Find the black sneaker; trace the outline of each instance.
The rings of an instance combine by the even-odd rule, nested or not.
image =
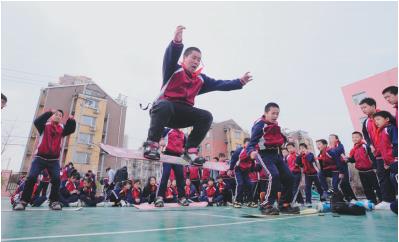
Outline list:
[[[162,197],[157,197],[154,203],[154,206],[157,207],[164,207],[164,202]]]
[[[281,206],[280,208],[280,212],[284,214],[300,214],[300,210],[299,207],[293,207],[290,205],[286,206],[287,207]]]
[[[188,148],[185,152],[183,156],[183,160],[184,159],[190,163],[191,165],[198,166],[202,166],[205,162],[206,160],[202,157],[198,156],[198,149],[196,148]]]
[[[262,215],[279,215],[279,209],[277,209],[277,208],[270,205],[266,205],[266,206],[261,208],[261,211]]]
[[[190,203],[189,202],[186,198],[181,198],[178,200],[178,204],[182,206],[189,206]]]
[[[159,160],[160,158],[159,145],[157,142],[147,141],[145,143],[144,141],[143,147],[144,151],[143,156],[148,159],[153,160]]]
[[[50,205],[50,209],[53,210],[62,210],[62,207],[60,203],[56,201],[54,203],[53,201]]]

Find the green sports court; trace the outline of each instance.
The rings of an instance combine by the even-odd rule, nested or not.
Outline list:
[[[317,214],[296,216],[290,215],[268,218],[248,219],[240,216],[246,213],[258,213],[257,209],[251,208],[211,207],[188,210],[184,208],[179,211],[140,211],[132,207],[120,208],[84,208],[79,211],[45,211],[2,212],[2,241],[93,241],[97,242],[108,241],[247,241],[283,241],[288,242],[302,240],[312,242],[354,241],[369,242],[389,242],[397,241],[398,226],[397,215],[389,211],[377,211],[367,212],[367,216],[344,216],[334,217],[330,212],[321,216]],[[2,199],[2,211],[9,211],[10,207],[8,201]]]

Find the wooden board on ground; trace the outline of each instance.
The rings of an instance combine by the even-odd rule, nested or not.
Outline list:
[[[25,211],[56,211],[51,209],[47,207],[27,207],[26,206]],[[65,207],[61,209],[63,210],[56,210],[59,211],[78,211],[82,210],[82,207]],[[10,209],[6,209],[8,210],[1,210],[1,212],[19,212],[21,211],[17,211]]]
[[[171,210],[180,210],[189,209],[187,210],[194,209],[203,208],[207,206],[209,204],[206,202],[193,202],[188,205],[190,206],[182,206],[176,203],[164,203],[164,207],[155,207],[155,205],[153,204],[144,203],[139,205],[134,205],[134,207],[140,210],[147,211],[155,211],[160,210],[164,211]]]
[[[300,211],[300,214],[284,214],[280,213],[280,215],[264,215],[259,212],[260,213],[248,214],[244,214],[240,217],[251,218],[269,218],[281,216],[295,216],[306,215],[317,214],[319,210],[310,208],[311,209],[305,209]]]
[[[100,148],[110,155],[116,157],[130,159],[147,160],[151,161],[151,160],[144,157],[143,155],[143,151],[138,150],[134,150],[117,147],[112,146],[103,144],[101,142],[100,147]],[[170,164],[184,165],[189,165],[189,162],[180,157],[173,156],[161,154],[161,158],[160,158],[159,162],[169,163]]]
[[[100,148],[108,154],[115,157],[123,158],[128,159],[133,159],[144,160],[153,161],[149,159],[148,159],[143,156],[143,151],[138,150],[134,150],[117,147],[112,146],[103,144],[100,144]],[[181,165],[185,166],[190,165],[189,162],[180,157],[173,156],[161,154],[161,158],[160,158],[159,162],[163,162],[165,163]],[[214,162],[208,161],[203,164],[203,167],[211,170],[222,171],[227,171],[229,168],[228,164],[220,162]]]

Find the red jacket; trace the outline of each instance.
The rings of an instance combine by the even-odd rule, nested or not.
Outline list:
[[[295,153],[291,153],[287,156],[286,160],[287,158],[287,163],[288,167],[292,173],[296,174],[301,173],[301,169],[300,168],[297,164],[296,162],[297,156],[298,155],[294,152]]]
[[[203,168],[202,171],[202,180],[208,180],[210,177],[210,170],[206,168]]]
[[[209,199],[209,197],[214,197],[216,194],[216,190],[215,186],[210,187],[209,186],[205,189],[206,193],[206,195]]]
[[[200,171],[198,166],[190,166],[186,169],[188,169],[189,175],[189,179],[192,180],[200,180]]]
[[[327,171],[336,171],[338,170],[336,165],[336,161],[329,155],[327,151],[328,151],[329,148],[324,149],[326,150],[321,151],[318,157],[317,158],[321,164],[322,170]]]
[[[180,155],[184,153],[185,140],[185,136],[183,132],[178,129],[165,129],[163,137],[165,142],[165,151],[170,152],[177,155]]]
[[[135,199],[140,199],[141,195],[141,190],[139,187],[138,189],[134,188],[132,190],[132,198]]]
[[[354,145],[354,146],[350,152],[349,157],[349,162],[355,162],[355,168],[361,171],[365,171],[373,169],[373,164],[371,158],[370,160],[369,151],[371,154],[371,151],[364,142],[360,142],[360,143]]]
[[[258,180],[258,172],[254,171],[253,172],[249,172],[248,175],[250,182],[257,182]]]
[[[254,166],[254,162],[247,153],[245,148],[244,148],[240,151],[239,155],[239,159],[237,163],[236,164],[242,171],[246,171],[250,169]]]
[[[227,175],[227,171],[219,171],[219,175],[223,177],[224,178],[231,178]],[[223,159],[225,160],[219,160],[219,162],[226,163],[227,163],[227,160]]]
[[[34,124],[38,131],[40,135],[39,140],[35,154],[46,159],[58,159],[60,155],[63,137],[67,136],[73,133],[76,127],[76,123],[74,119],[68,119],[65,126],[60,123],[56,124],[51,121],[48,121],[53,114],[52,112],[46,112],[37,118],[34,122]]]
[[[386,126],[379,128],[377,132],[377,141],[376,150],[375,155],[376,153],[376,158],[382,158],[384,161],[385,165],[389,165],[395,162],[397,162],[398,142],[397,130],[396,126],[390,125],[386,125]]]
[[[315,163],[314,155],[313,154],[309,152],[310,153],[301,154],[299,157],[301,162],[303,166],[303,170],[306,175],[313,175],[317,174],[317,172],[313,164]]]

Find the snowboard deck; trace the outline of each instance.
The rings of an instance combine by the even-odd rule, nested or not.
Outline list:
[[[206,202],[193,202],[188,205],[190,206],[182,206],[177,203],[164,203],[164,207],[155,207],[155,205],[153,204],[144,203],[139,205],[134,205],[134,207],[140,210],[147,211],[154,211],[161,210],[159,211],[178,210],[186,210],[202,208],[206,207],[209,204]]]
[[[297,216],[306,215],[317,214],[319,210],[310,208],[311,209],[305,209],[300,211],[300,214],[289,214],[271,215],[264,215],[260,213],[250,214],[247,213],[242,215],[241,217],[248,218],[269,218],[285,216]]]

